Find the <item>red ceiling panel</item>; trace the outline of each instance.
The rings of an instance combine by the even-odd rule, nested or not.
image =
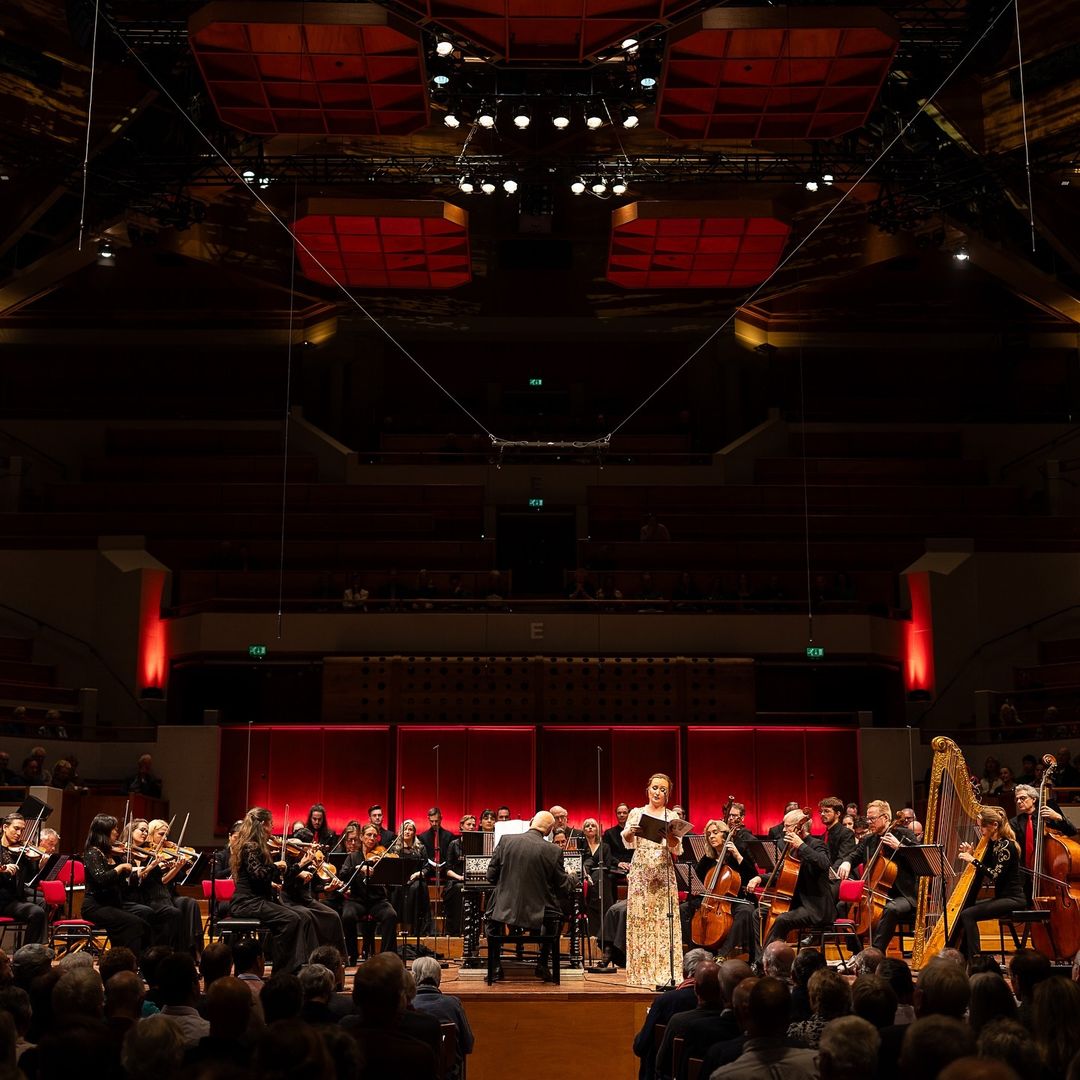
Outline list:
[[[350,287],[437,290],[455,288],[472,280],[467,213],[457,206],[435,200],[308,199],[301,207],[293,229],[307,250],[297,249],[302,275],[321,284],[339,283]]]
[[[429,124],[425,74],[419,43],[408,26],[374,4],[260,4],[247,0],[221,0],[199,10],[189,22],[189,42],[219,116],[227,124],[254,134],[317,134],[394,135],[410,133]]]
[[[687,8],[695,0],[544,0],[543,4],[530,0],[403,0],[405,5],[419,14],[476,43],[500,58],[511,60],[581,60]]]
[[[779,263],[791,226],[777,217],[772,203],[764,200],[752,203],[722,202],[677,203],[671,202],[636,202],[613,212],[607,280],[629,289],[746,287],[761,283]]]
[[[861,126],[872,108],[895,55],[900,31],[894,20],[875,8],[783,8],[716,8],[679,26],[669,37],[656,119],[657,128],[682,139],[828,139]]]

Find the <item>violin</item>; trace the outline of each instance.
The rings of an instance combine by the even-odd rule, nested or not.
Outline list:
[[[35,860],[47,857],[45,852],[31,845],[19,845],[8,849],[10,853],[17,855],[22,855],[26,858]]]
[[[323,848],[324,846],[314,841],[306,842],[291,837],[284,840],[284,853],[297,858],[306,852],[315,848]],[[282,853],[282,837],[273,836],[268,838],[267,843],[271,851],[275,853]]]

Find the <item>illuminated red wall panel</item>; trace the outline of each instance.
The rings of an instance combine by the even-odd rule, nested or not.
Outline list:
[[[199,10],[189,21],[189,44],[222,122],[253,134],[405,135],[429,124],[426,79],[419,42],[413,29],[374,4],[261,4],[245,0],[221,0]]]
[[[904,672],[906,689],[910,692],[914,690],[932,692],[934,687],[934,659],[933,626],[929,573],[924,571],[906,574],[911,604],[911,618],[905,627],[905,655]]]
[[[631,35],[636,36],[651,25],[691,6],[694,0],[547,0],[543,3],[523,3],[519,0],[403,0],[404,4],[424,17],[480,45],[500,58],[514,60],[581,60]]]
[[[600,800],[601,824],[606,828],[614,823],[614,805],[622,800],[632,806],[644,804],[646,787],[651,772],[662,772],[672,777],[674,784],[674,801],[684,801],[679,770],[679,729],[674,727],[546,727],[541,730],[539,745],[543,809],[558,802],[568,810],[570,823],[578,825],[584,818],[597,815],[597,746],[601,746],[600,765]]]
[[[729,201],[682,203],[666,202],[634,202],[613,212],[607,280],[629,289],[684,288],[735,288],[760,284],[778,265],[790,232],[790,225],[774,216],[774,206],[766,201],[739,204]]]
[[[730,793],[746,805],[746,824],[754,832],[764,832],[782,818],[785,803],[792,800],[813,808],[824,796],[835,795],[845,801],[859,798],[858,730],[778,728],[767,729],[711,728],[688,728],[688,783],[691,819],[698,828],[709,818],[721,815]],[[821,827],[815,816],[815,832]]]
[[[421,831],[427,828],[426,812],[432,805],[439,805],[443,812],[445,827],[456,833],[460,817],[465,811],[479,815],[485,807],[493,809],[504,803],[510,806],[515,815],[529,817],[535,808],[535,730],[531,727],[454,727],[402,726],[398,731],[398,789],[395,794],[393,820],[397,825],[399,808],[404,806],[404,815],[416,820]],[[436,745],[438,745],[438,775],[436,779]]]
[[[139,628],[138,684],[141,689],[151,688],[164,689],[167,677],[167,661],[166,622],[161,617],[161,601],[167,571],[144,569],[141,573],[141,586]]]
[[[367,806],[377,803],[388,806],[389,729],[385,727],[325,727],[299,726],[222,729],[217,821],[219,830],[227,827],[251,806],[259,805],[271,809],[278,829],[287,802],[293,819],[305,819],[311,803],[323,802],[332,828],[339,829],[353,816],[365,821]]]
[[[716,8],[684,23],[669,36],[657,108],[656,127],[680,139],[826,139],[863,126],[893,61],[900,37],[897,22],[875,8]]]
[[[303,276],[326,286],[336,282],[349,287],[436,290],[455,288],[472,280],[467,212],[452,204],[434,200],[306,199],[293,228],[303,246],[296,249]]]

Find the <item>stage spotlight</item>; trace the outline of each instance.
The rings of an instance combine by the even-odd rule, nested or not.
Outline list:
[[[602,102],[598,100],[594,100],[587,106],[585,114],[585,123],[587,128],[591,130],[596,130],[603,126],[605,118],[605,112]]]
[[[970,253],[964,248],[958,248],[953,254],[953,258],[959,263],[963,264],[970,260]]]
[[[640,122],[640,118],[635,110],[628,106],[623,106],[621,112],[621,123],[624,129],[631,130],[637,128]]]
[[[445,35],[441,35],[438,40],[435,49],[436,54],[441,57],[449,57],[453,52],[455,47],[452,38]]]
[[[521,130],[527,129],[531,122],[531,113],[526,105],[520,105],[514,109],[513,118],[513,122],[515,126]]]
[[[467,176],[462,176],[459,180],[458,185],[460,192],[467,194],[472,194],[475,189],[475,185],[472,179]]]
[[[247,169],[241,174],[244,181],[250,184],[256,179],[256,174],[253,170]]]
[[[446,112],[443,119],[444,125],[451,129],[458,129],[461,125],[461,121],[455,110],[451,109]]]
[[[562,131],[569,127],[571,121],[570,110],[564,106],[559,106],[552,114],[552,125],[558,130]]]
[[[517,181],[513,179],[507,179],[502,183],[503,190],[508,194],[513,194],[517,192],[519,186]]]
[[[825,185],[830,186],[834,183],[834,178],[833,174],[829,173],[824,173],[822,176],[822,181]]]
[[[637,52],[638,41],[635,37],[626,37],[621,43],[621,49],[629,53]]]
[[[576,195],[583,194],[586,190],[586,185],[584,180],[580,177],[571,184],[571,191]]]
[[[484,194],[489,195],[493,194],[496,190],[496,186],[495,182],[489,179],[483,179],[480,184],[481,190]]]
[[[116,265],[116,256],[110,240],[104,237],[98,244],[96,261],[98,265],[106,267],[112,267]]]
[[[601,176],[595,180],[591,186],[592,193],[598,195],[604,195],[607,191],[607,185],[605,181]]]
[[[613,181],[611,189],[613,194],[617,196],[620,196],[626,193],[628,186],[625,178],[618,176]]]
[[[811,179],[805,182],[805,189],[809,192],[814,193],[819,190],[819,184],[817,180]]]
[[[269,177],[261,177],[258,181],[258,185],[260,189],[265,190],[270,186],[271,180]]]
[[[655,77],[651,75],[646,75],[641,77],[640,81],[640,85],[643,89],[650,90],[655,88],[657,81]]]
[[[484,102],[481,107],[477,115],[477,122],[480,127],[487,129],[493,128],[496,122],[496,106],[488,102]]]

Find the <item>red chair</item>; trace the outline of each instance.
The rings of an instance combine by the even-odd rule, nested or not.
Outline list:
[[[217,934],[217,938],[228,944],[235,940],[256,936],[265,945],[265,939],[270,930],[257,919],[237,918],[233,917],[219,918],[215,917],[208,921],[204,931],[208,936],[211,925]],[[204,879],[201,883],[204,897],[209,903],[230,903],[235,893],[235,881],[230,877],[220,879]]]
[[[42,880],[37,884],[45,899],[47,918],[46,940],[56,953],[57,957],[83,949],[87,949],[100,955],[108,945],[108,931],[87,920],[67,917],[56,919],[52,916],[69,905],[68,885],[62,880]],[[69,865],[77,866],[83,872],[82,864],[71,860]],[[76,875],[84,880],[84,872]]]

